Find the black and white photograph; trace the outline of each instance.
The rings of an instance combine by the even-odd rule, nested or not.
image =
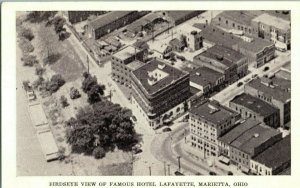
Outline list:
[[[16,176],[22,176],[248,176],[258,176],[291,175],[291,10],[108,10],[99,9],[99,11],[78,10],[50,11],[15,11],[16,22]]]

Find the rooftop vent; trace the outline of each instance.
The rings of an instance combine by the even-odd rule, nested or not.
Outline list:
[[[197,33],[198,32],[194,30],[192,31],[191,32],[192,35],[196,35]]]
[[[223,56],[222,55],[218,55],[216,56],[217,60],[222,61],[223,60]]]
[[[158,64],[158,68],[162,70],[163,68],[164,70],[165,65],[166,64]]]
[[[196,73],[197,76],[201,76],[201,73],[197,72]]]
[[[252,136],[255,138],[259,137],[259,135],[260,134],[256,133]]]

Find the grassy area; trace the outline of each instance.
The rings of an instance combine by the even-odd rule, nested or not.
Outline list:
[[[102,173],[103,176],[131,176],[132,174],[133,168],[131,163],[127,162],[123,163],[115,164],[113,164],[99,167],[99,169]]]

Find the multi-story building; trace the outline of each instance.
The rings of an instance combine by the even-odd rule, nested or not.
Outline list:
[[[288,168],[290,168],[291,162],[291,137],[292,136],[288,135],[255,157],[250,161],[250,167],[251,173],[258,175],[275,175],[279,174],[283,171]]]
[[[186,34],[187,47],[188,47],[190,51],[195,51],[201,49],[203,46],[203,37],[202,37],[200,32],[198,32],[195,30],[191,31],[191,32]]]
[[[226,83],[230,84],[234,82],[240,77],[242,77],[246,75],[248,70],[248,64],[247,59],[245,56],[238,52],[234,50],[224,46],[218,45],[216,45],[211,48],[210,48],[206,51],[194,57],[194,62],[200,65],[200,66],[207,67],[225,75],[225,83]]]
[[[244,93],[234,97],[229,103],[229,107],[235,111],[239,113],[240,113],[242,118],[249,118],[260,121],[273,128],[278,128],[280,124],[280,120],[279,109],[260,99],[245,93]]]
[[[188,105],[187,100],[190,96],[189,75],[188,73],[177,69],[163,62],[163,60],[155,58],[139,68],[131,72],[132,82],[132,104],[136,106],[140,111],[147,121],[149,126],[155,129],[160,126],[165,122],[168,122],[178,115],[188,110]]]
[[[107,11],[68,11],[68,19],[71,24],[77,23],[83,21],[87,20],[90,16],[95,15],[93,16],[97,16],[107,13]]]
[[[213,70],[206,67],[199,67],[191,72],[190,75],[190,86],[198,90],[204,95],[206,95],[212,92],[217,91],[224,87],[225,77],[225,75]]]
[[[278,141],[282,138],[282,133],[265,125],[258,122],[254,120],[249,119],[244,122],[238,125],[231,130],[229,132],[218,139],[219,148],[220,152],[219,154],[225,156],[229,158],[231,163],[235,165],[244,172],[248,173],[250,168],[250,160],[259,154]]]
[[[270,40],[275,43],[275,47],[283,50],[287,50],[290,49],[291,43],[291,22],[288,20],[265,13],[258,16],[252,20],[252,27],[255,28],[257,36],[264,39]]]
[[[284,127],[284,126],[290,122],[291,118],[291,81],[289,80],[284,79],[276,77],[274,77],[271,79],[263,77],[262,78],[258,78],[253,80],[246,84],[244,88],[245,92],[246,93],[258,98],[274,106],[280,110],[280,126]]]
[[[254,67],[259,67],[263,65],[273,59],[275,55],[275,47],[274,43],[266,40],[262,40],[257,37],[249,37],[245,36],[239,37],[231,33],[228,33],[214,26],[203,24],[194,24],[194,27],[201,29],[201,35],[203,38],[203,44],[202,46],[206,47],[210,47],[219,44],[230,48],[239,52],[247,57],[249,62],[254,62]]]
[[[86,31],[89,37],[94,39],[98,39],[103,36],[119,28],[124,26],[145,15],[149,12],[146,11],[112,11],[88,23],[86,27]]]
[[[232,10],[228,11],[224,11],[216,16],[212,21],[212,24],[216,25],[229,30],[230,32],[237,33],[245,34],[249,35],[253,35],[254,32],[255,34],[255,29],[253,28],[251,23],[252,19],[253,19],[262,14],[263,14],[263,11],[252,11],[238,10],[240,11],[235,10]]]
[[[163,15],[169,16],[167,17],[170,17],[171,23],[171,25],[175,26],[180,24],[206,11],[165,11],[164,10]]]
[[[128,86],[131,85],[130,72],[131,74],[132,68],[132,67],[136,67],[138,66],[134,66],[128,65],[135,61],[134,65],[137,64],[141,64],[140,60],[141,61],[143,60],[144,52],[132,46],[128,46],[118,51],[118,52],[112,55],[111,59],[112,63],[111,62],[112,72],[112,77],[115,81],[119,82]]]
[[[225,133],[231,129],[234,125],[238,116],[238,114],[230,109],[227,108],[219,104],[215,101],[210,102],[206,101],[206,102],[198,104],[192,107],[189,113],[189,120],[190,134],[191,132],[190,139],[192,148],[195,152],[194,154],[201,158],[213,157],[218,155],[218,138]]]

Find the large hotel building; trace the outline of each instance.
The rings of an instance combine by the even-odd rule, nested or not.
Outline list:
[[[154,59],[146,64],[135,70],[131,72],[132,82],[132,104],[136,106],[147,120],[149,124],[149,126],[155,129],[164,123],[169,121],[178,115],[188,110],[188,103],[186,102],[190,95],[189,74],[168,65],[159,59]]]

